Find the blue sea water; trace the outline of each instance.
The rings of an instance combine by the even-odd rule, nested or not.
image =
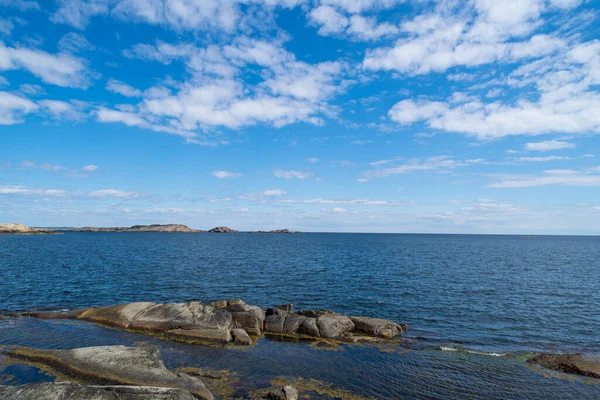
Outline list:
[[[600,387],[595,380],[564,379],[560,376],[542,374],[527,367],[522,356],[528,352],[577,352],[600,355],[600,237],[365,234],[310,233],[297,235],[178,233],[109,233],[67,232],[63,235],[0,236],[0,311],[69,309],[137,301],[166,302],[239,298],[263,307],[292,302],[297,309],[328,308],[342,313],[387,318],[411,325],[403,346],[411,351],[385,351],[371,346],[346,346],[342,352],[318,351],[305,344],[275,342],[264,339],[252,350],[208,349],[145,338],[158,344],[170,366],[199,366],[230,369],[259,386],[281,375],[310,377],[331,383],[365,397],[388,398],[501,398],[530,399],[563,398],[600,398]],[[25,345],[34,347],[65,348],[102,344],[135,343],[141,335],[101,328],[87,323],[61,324],[25,318],[0,320],[0,345]],[[14,379],[9,384],[23,383],[38,375],[11,370],[3,372]]]

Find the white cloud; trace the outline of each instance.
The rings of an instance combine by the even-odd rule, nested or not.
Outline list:
[[[86,39],[84,35],[74,32],[69,32],[62,37],[58,43],[58,48],[63,52],[72,53],[76,53],[95,50],[96,47]]]
[[[560,156],[547,156],[543,157],[519,157],[514,160],[517,162],[521,162],[525,163],[534,162],[546,162],[553,161],[566,160],[570,160],[571,158],[570,157]]]
[[[10,125],[20,123],[22,122],[24,116],[37,110],[38,106],[28,99],[6,92],[0,92],[0,125]]]
[[[96,165],[87,165],[83,167],[82,166],[82,171],[87,172],[94,172],[98,170],[100,168]]]
[[[288,192],[284,190],[276,189],[272,190],[267,190],[262,193],[266,196],[282,196],[288,194]]]
[[[541,151],[543,152],[555,150],[575,148],[577,146],[574,144],[569,142],[556,140],[550,140],[548,141],[526,143],[525,147],[527,150],[536,151]]]
[[[142,91],[124,83],[114,79],[109,79],[109,80],[106,86],[106,89],[112,92],[120,94],[127,97],[139,97],[142,95]]]
[[[44,51],[20,47],[13,48],[5,46],[4,43],[0,42],[0,70],[25,69],[45,82],[59,86],[68,87],[86,88],[90,83],[87,67],[84,60],[67,53],[50,54]]]
[[[144,196],[140,192],[130,191],[111,189],[102,189],[104,190],[99,190],[91,192],[90,195],[91,197],[100,198],[111,198],[132,199],[136,199]]]
[[[310,164],[315,164],[319,162],[320,160],[318,158],[315,157],[309,158],[304,161]]]
[[[325,36],[334,33],[339,33],[344,32],[349,23],[348,18],[337,11],[334,7],[328,6],[321,6],[311,10],[308,17],[311,22],[319,27],[318,31],[320,35],[324,35]]]
[[[222,179],[233,178],[242,176],[242,174],[223,170],[219,170],[217,171],[213,171],[212,174],[215,178]]]
[[[331,209],[330,212],[336,214],[342,214],[347,212],[347,210],[343,208],[335,207]]]
[[[278,169],[274,170],[274,176],[285,179],[298,179],[302,180],[307,179],[313,176],[314,175],[310,172],[306,172],[291,170],[287,171],[285,170]]]
[[[44,189],[32,188],[23,186],[0,185],[0,195],[21,195],[30,196],[34,195],[41,196],[47,196],[62,197],[66,195],[66,191],[62,190],[54,189]]]
[[[109,9],[108,6],[108,1],[104,0],[58,0],[59,7],[55,13],[49,18],[56,23],[67,24],[79,29],[84,29],[92,16],[100,14],[107,14]]]
[[[486,186],[490,188],[528,188],[553,185],[581,187],[600,186],[600,175],[596,171],[590,170],[576,171],[578,170],[547,170],[539,175],[510,175],[494,177],[498,180]]]
[[[444,172],[456,168],[478,163],[479,162],[457,161],[447,156],[437,156],[424,159],[414,159],[407,163],[398,166],[379,169],[369,170],[362,173],[364,178],[381,178],[393,175],[404,174],[420,171],[440,171]],[[388,163],[375,162],[376,166],[380,166]]]

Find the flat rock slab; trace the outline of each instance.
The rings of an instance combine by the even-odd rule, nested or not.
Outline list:
[[[571,374],[573,374],[600,379],[600,357],[588,356],[577,354],[539,354],[528,360],[528,363],[537,364],[545,368]]]
[[[202,399],[213,400],[213,396],[200,379],[183,373],[177,374],[170,371],[165,367],[159,350],[154,346],[133,347],[117,346],[103,346],[101,347],[92,347],[69,350],[41,350],[26,348],[14,348],[5,352],[8,356],[42,363],[50,366],[65,374],[77,377],[94,384],[107,384],[149,386],[173,388],[188,391]]]
[[[0,400],[111,400],[195,400],[195,397],[189,392],[184,390],[168,388],[136,386],[95,386],[81,385],[73,383],[52,383],[31,384],[20,386],[0,386]]]

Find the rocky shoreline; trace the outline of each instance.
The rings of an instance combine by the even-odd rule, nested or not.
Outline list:
[[[47,229],[31,228],[25,225],[14,223],[2,223],[0,226],[0,234],[43,234],[47,235],[48,234],[53,235],[62,234],[62,232],[58,232],[51,230]]]
[[[192,229],[185,225],[181,224],[154,224],[150,225],[136,225],[129,227],[94,227],[72,228],[69,231],[82,232],[205,232],[201,230]]]
[[[388,346],[394,344],[408,329],[408,325],[384,319],[368,317],[343,315],[330,310],[294,310],[290,303],[265,309],[245,303],[239,299],[208,302],[167,303],[139,302],[61,312],[28,312],[10,316],[62,320],[66,319],[81,320],[126,331],[149,334],[165,340],[182,341],[194,345],[249,346],[264,338],[297,341],[313,341],[318,345],[335,346],[362,343],[376,343]],[[57,400],[79,398],[135,400],[139,399],[166,400],[215,399],[207,379],[217,379],[207,374],[194,373],[194,368],[166,369],[158,347],[140,344],[138,347],[115,346],[88,347],[69,350],[49,350],[10,346],[0,354],[15,360],[21,360],[46,367],[56,372],[63,382],[32,384],[17,386],[0,386],[0,400],[37,399]],[[600,379],[600,358],[576,354],[542,354],[527,359],[528,364],[558,372]],[[298,391],[292,386],[275,387],[262,398],[281,400],[299,399]]]

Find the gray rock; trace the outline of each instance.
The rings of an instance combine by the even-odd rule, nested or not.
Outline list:
[[[195,400],[194,396],[188,391],[177,389],[158,387],[136,386],[95,386],[81,385],[73,383],[65,383],[54,382],[50,383],[29,384],[21,386],[0,386],[0,400],[113,400],[117,399],[124,400]]]
[[[241,344],[244,345],[251,345],[252,341],[247,332],[243,329],[235,328],[237,329],[232,329],[231,333],[234,339],[235,343]]]
[[[269,400],[298,400],[298,391],[292,386],[288,386],[277,388],[272,390],[267,394],[266,398]]]
[[[207,337],[222,341],[228,337],[233,323],[231,313],[224,309],[216,309],[211,305],[198,302],[188,303],[170,303],[166,304],[146,303],[131,303],[123,305],[91,309],[85,311],[78,315],[77,318],[94,322],[111,325],[127,329],[144,330],[155,332],[165,332],[169,334],[173,333],[180,336],[183,330],[198,331],[195,335],[197,339],[201,337],[200,333],[207,332]]]
[[[283,332],[281,333],[288,334],[294,334],[296,333],[303,322],[307,317],[295,314],[291,314],[291,315],[286,316],[285,323],[284,321]]]
[[[304,311],[299,311],[295,313],[301,315],[311,318],[317,318],[323,315],[340,315],[340,314],[330,310],[302,310]]]
[[[231,314],[234,328],[241,328],[246,330],[249,334],[257,336],[261,335],[264,325],[265,318],[265,314],[263,310],[257,307],[250,307],[247,311],[239,312],[232,312]]]
[[[204,231],[192,229],[185,225],[181,224],[153,224],[151,225],[136,225],[129,227],[94,227],[72,228],[71,231],[86,232],[187,232],[202,232]]]
[[[384,338],[392,338],[402,334],[406,330],[406,325],[401,325],[389,320],[375,318],[359,317],[349,317],[355,325],[355,331],[372,336]]]
[[[266,317],[265,324],[264,328],[265,332],[278,333],[283,333],[283,330],[286,317],[285,315],[267,315]]]
[[[321,337],[328,338],[332,339],[341,337],[345,332],[351,332],[354,328],[354,323],[348,317],[344,316],[326,314],[321,316],[317,319],[317,323]]]
[[[183,373],[176,374],[168,370],[164,365],[159,349],[154,346],[133,347],[117,346],[104,346],[102,347],[92,347],[69,350],[40,350],[25,348],[15,348],[5,352],[9,356],[44,363],[65,373],[93,383],[150,386],[155,386],[186,390],[198,397],[207,400],[214,400],[213,396],[200,379]]]
[[[310,318],[306,317],[306,318],[298,329],[298,333],[304,335],[316,337],[321,337],[317,323],[317,319],[315,318]]]

